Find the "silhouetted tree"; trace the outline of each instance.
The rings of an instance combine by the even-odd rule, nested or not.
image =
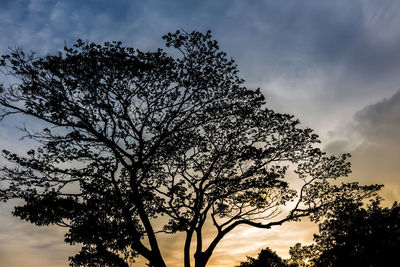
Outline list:
[[[312,261],[315,257],[315,253],[314,252],[315,250],[313,245],[307,246],[302,246],[299,242],[294,245],[296,246],[290,247],[289,252],[290,257],[287,261],[288,265],[290,266],[297,267],[301,267],[314,266]]]
[[[319,224],[319,234],[314,236],[315,243],[307,246],[303,246],[299,243],[289,249],[290,258],[284,261],[288,266],[297,267],[305,267],[309,266],[324,267],[340,267],[355,266],[366,267],[371,266],[375,267],[394,266],[397,261],[397,252],[400,251],[400,205],[396,202],[389,208],[384,208],[380,206],[380,198],[371,199],[371,204],[364,207],[363,202],[358,200],[348,199],[339,202],[327,213],[324,221]],[[261,255],[257,260],[249,257],[247,262],[242,262],[240,267],[255,266],[270,266],[261,261]],[[274,258],[269,248],[265,248],[267,252],[263,258]]]
[[[337,207],[332,214],[329,215],[328,219],[319,225],[319,234],[314,236],[316,243],[313,248],[318,252],[314,260],[317,266],[375,266],[394,266],[398,260],[397,254],[400,250],[400,205],[395,202],[391,208],[383,208],[379,206],[380,202],[377,198],[371,204],[364,208],[361,202],[355,201],[346,203]]]
[[[318,138],[310,129],[298,127],[299,122],[290,115],[276,113],[264,107],[265,101],[260,91],[245,88],[233,60],[228,59],[209,34],[178,32],[164,36],[167,46],[176,49],[179,54],[175,57],[168,56],[162,49],[152,52],[144,52],[113,42],[100,45],[78,41],[74,46],[56,54],[38,57],[18,49],[2,57],[0,64],[4,72],[13,77],[13,84],[1,87],[0,102],[2,109],[1,117],[16,114],[31,116],[44,123],[43,130],[23,129],[27,136],[38,142],[37,147],[28,151],[25,156],[3,151],[4,157],[12,163],[1,169],[1,199],[22,198],[26,204],[15,209],[14,215],[38,225],[56,224],[68,228],[65,242],[83,244],[82,252],[70,259],[76,265],[96,262],[112,266],[123,266],[136,255],[143,255],[154,267],[166,266],[156,238],[160,232],[173,233],[180,231],[186,232],[184,251],[184,266],[190,266],[190,249],[192,238],[196,236],[194,259],[196,267],[205,266],[220,240],[238,225],[247,225],[265,229],[306,216],[316,219],[328,208],[343,197],[361,198],[377,190],[377,186],[362,187],[357,184],[330,185],[329,181],[348,174],[350,170],[346,154],[338,157],[328,157],[317,148]],[[203,226],[209,221],[216,227],[215,238],[208,244],[203,244]],[[300,179],[292,189],[286,180],[289,165]],[[162,229],[154,229],[154,221],[159,215],[170,218]],[[289,202],[291,208],[282,209]]]
[[[256,259],[251,257],[247,257],[247,261],[243,262],[239,263],[241,264],[236,267],[286,267],[288,266],[281,257],[278,256],[275,251],[274,251],[267,247],[267,248],[261,250]]]

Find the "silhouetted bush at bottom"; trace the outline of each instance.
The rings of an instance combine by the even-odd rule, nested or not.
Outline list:
[[[251,257],[247,257],[247,261],[243,262],[241,262],[239,266],[236,267],[284,267],[288,266],[281,257],[276,254],[276,252],[267,247],[267,248],[261,250],[256,259]]]

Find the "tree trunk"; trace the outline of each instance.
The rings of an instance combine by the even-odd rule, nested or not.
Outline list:
[[[195,267],[205,267],[208,262],[209,259],[211,255],[206,254],[208,253],[202,252],[201,253],[197,253],[194,255],[195,261]]]
[[[191,242],[193,234],[193,231],[187,231],[186,234],[186,238],[184,248],[184,267],[190,267],[190,250]]]

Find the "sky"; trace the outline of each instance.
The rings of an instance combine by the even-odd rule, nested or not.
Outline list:
[[[115,40],[145,51],[163,47],[162,35],[179,29],[204,31],[211,30],[221,49],[236,61],[241,77],[245,79],[247,88],[260,88],[266,97],[268,107],[280,112],[292,114],[299,118],[303,125],[312,128],[321,137],[322,145],[327,152],[336,154],[347,152],[352,154],[352,173],[348,180],[357,181],[363,184],[380,183],[386,185],[381,193],[387,205],[400,199],[400,30],[400,1],[394,0],[377,1],[373,0],[281,0],[168,0],[113,0],[71,0],[67,1],[35,0],[0,0],[0,54],[8,53],[10,47],[21,47],[25,50],[31,50],[40,55],[56,52],[80,39],[98,43]],[[0,205],[0,267],[39,266],[67,266],[67,257],[78,250],[63,243],[63,230],[55,227],[40,228],[12,217],[10,211],[17,201]],[[246,255],[255,256],[260,248],[269,246],[285,257],[289,247],[297,242],[310,243],[316,227],[307,222],[296,224],[292,223],[264,232],[246,228],[240,228],[220,244],[210,262],[210,266],[232,266],[245,259]],[[23,143],[18,140],[19,134],[15,126],[22,122],[9,120],[0,123],[0,146],[18,151],[24,151]],[[167,260],[172,266],[181,266],[181,236],[167,236],[161,240]],[[145,266],[139,261],[137,266]]]

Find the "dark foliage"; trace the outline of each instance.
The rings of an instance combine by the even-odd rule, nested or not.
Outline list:
[[[303,246],[299,243],[296,243],[294,247],[290,247],[289,252],[290,257],[287,261],[288,265],[292,267],[301,267],[314,266],[314,264],[313,260],[315,259],[316,255],[315,247],[313,245],[307,246]]]
[[[379,206],[379,201],[375,200],[365,208],[358,202],[347,203],[338,209],[324,222],[319,227],[319,235],[315,236],[316,245],[315,247],[319,254],[315,261],[317,266],[383,266],[391,266],[398,261],[397,254],[400,250],[400,205],[395,202],[391,208],[383,208]]]
[[[281,257],[278,256],[274,250],[273,252],[270,248],[266,248],[261,250],[256,259],[251,257],[247,257],[247,261],[243,262],[241,262],[239,266],[236,267],[286,267],[288,266]]]
[[[291,247],[289,253],[291,257],[288,262],[296,266],[336,267],[347,266],[373,267],[396,266],[392,264],[397,261],[397,252],[400,251],[400,205],[395,202],[391,208],[384,208],[380,206],[380,198],[375,198],[370,204],[365,207],[361,201],[349,200],[341,203],[328,213],[326,220],[319,224],[319,234],[314,236],[315,243],[307,246],[302,246],[298,243],[293,247]]]
[[[289,115],[276,113],[264,107],[265,101],[259,90],[250,90],[244,87],[235,64],[220,49],[209,33],[178,32],[164,36],[167,47],[180,51],[178,57],[170,57],[162,50],[144,52],[113,42],[100,45],[78,41],[72,48],[66,47],[58,54],[39,57],[17,49],[2,57],[0,62],[3,72],[12,76],[16,83],[0,88],[1,118],[14,114],[20,114],[36,118],[46,125],[40,130],[24,129],[26,136],[36,141],[38,146],[22,155],[3,150],[4,157],[11,163],[1,169],[0,199],[23,198],[26,204],[16,208],[13,214],[38,225],[56,224],[68,228],[65,242],[83,244],[82,251],[70,260],[76,265],[94,262],[112,266],[124,266],[138,254],[144,257],[154,266],[166,266],[157,241],[158,233],[185,232],[187,237],[184,246],[185,266],[190,266],[190,248],[192,239],[196,234],[195,266],[205,266],[220,240],[237,226],[243,224],[265,229],[306,216],[317,219],[342,198],[362,198],[373,193],[379,186],[360,186],[356,183],[331,186],[330,181],[349,173],[350,167],[346,155],[328,157],[317,147],[318,137],[308,128],[300,128],[298,120]],[[203,226],[215,225],[216,235],[209,245],[203,244]],[[288,166],[292,166],[299,179],[298,187],[292,188],[287,180]],[[169,219],[162,229],[155,229],[153,223],[160,215]],[[290,201],[292,209],[281,209]]]

